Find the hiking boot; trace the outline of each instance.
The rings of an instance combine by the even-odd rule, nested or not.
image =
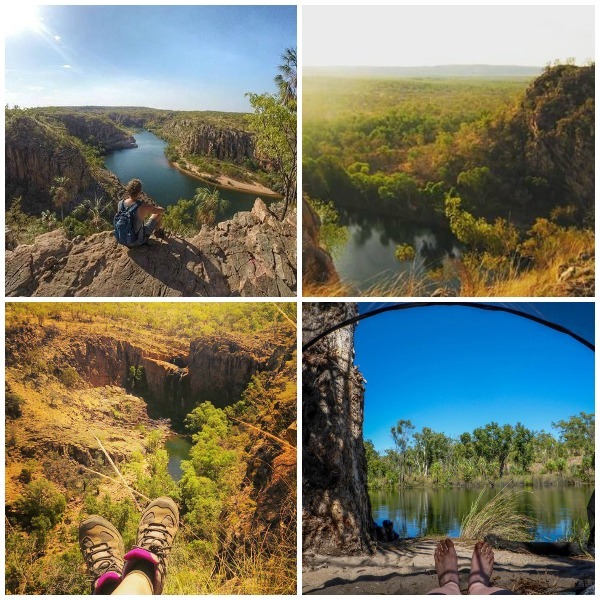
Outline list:
[[[167,231],[162,228],[154,231],[154,236],[160,239],[165,239],[170,236],[169,235]]]
[[[79,545],[89,572],[93,579],[92,584],[92,594],[111,593],[100,591],[105,584],[112,583],[114,588],[121,580],[124,564],[124,545],[121,535],[113,525],[105,519],[94,514],[82,521],[79,527]]]
[[[144,511],[138,528],[137,545],[129,552],[124,557],[126,561],[123,572],[123,576],[135,569],[137,560],[145,561],[153,566],[153,577],[151,582],[153,586],[153,593],[157,595],[162,593],[167,569],[166,561],[179,525],[179,512],[175,503],[169,497],[161,497],[151,502]]]

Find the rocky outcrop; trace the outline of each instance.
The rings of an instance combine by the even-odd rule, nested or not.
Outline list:
[[[328,555],[362,554],[372,550],[373,523],[367,485],[366,461],[363,441],[364,379],[354,363],[354,326],[348,326],[331,333],[304,352],[302,367],[302,493],[303,550]],[[357,304],[349,303],[303,303],[302,341],[304,345],[331,325],[355,316],[358,312]]]
[[[130,249],[117,244],[111,232],[102,232],[83,239],[68,240],[61,229],[38,237],[33,245],[22,245],[6,253],[6,295],[58,297],[89,296],[101,297],[124,296],[138,297],[181,296],[294,296],[296,287],[296,214],[293,210],[280,222],[261,200],[257,199],[251,212],[237,213],[231,220],[220,223],[213,227],[203,227],[199,234],[190,239],[172,237],[162,241],[154,240],[148,245]]]
[[[54,178],[60,176],[68,176],[71,189],[77,191],[85,189],[92,183],[93,178],[85,158],[77,145],[65,136],[61,136],[55,129],[28,115],[22,115],[12,118],[6,123],[5,136],[5,164],[6,202],[12,201],[12,195],[18,193],[30,196],[40,196],[46,199],[39,210],[50,206],[49,189]]]
[[[107,119],[98,116],[78,114],[60,114],[55,117],[65,126],[68,133],[73,136],[88,144],[98,148],[103,152],[120,149],[133,148],[137,147],[135,138],[126,131]]]
[[[22,207],[25,212],[36,214],[46,209],[54,210],[50,192],[55,177],[66,177],[68,181],[67,188],[74,205],[82,195],[92,197],[117,198],[121,187],[117,179],[113,174],[101,169],[91,169],[78,143],[58,127],[44,119],[27,114],[11,115],[7,120],[5,131],[5,200],[7,208],[15,197],[22,196]]]
[[[171,138],[175,138],[182,153],[187,154],[197,154],[212,157],[216,159],[241,163],[246,159],[254,159],[254,139],[252,134],[238,129],[217,127],[211,124],[202,123],[189,119],[178,119],[166,124],[163,129],[164,134]]]
[[[302,276],[304,285],[325,285],[335,285],[339,283],[339,277],[335,269],[332,258],[324,249],[320,247],[319,240],[320,221],[318,216],[313,210],[308,202],[303,197],[302,206]]]

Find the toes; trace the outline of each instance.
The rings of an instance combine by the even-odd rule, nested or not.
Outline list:
[[[449,549],[453,549],[454,547],[454,545],[451,539],[450,538],[446,538],[445,541],[446,547]]]

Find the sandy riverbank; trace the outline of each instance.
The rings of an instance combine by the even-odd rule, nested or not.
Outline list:
[[[282,196],[257,182],[250,183],[237,181],[227,176],[221,175],[216,178],[210,174],[201,172],[197,167],[190,165],[185,168],[180,165],[176,162],[170,162],[171,165],[180,171],[203,182],[214,186],[220,188],[251,194],[256,194],[262,197],[275,198],[279,200]]]
[[[328,557],[309,554],[303,555],[302,584],[302,594],[325,594],[338,595],[361,594],[424,594],[438,586],[433,559],[433,552],[437,539],[413,539],[380,547],[373,556],[349,557]],[[545,594],[578,593],[594,583],[594,560],[588,557],[552,557],[523,554],[502,550],[494,550],[495,564],[492,584],[519,594]],[[459,573],[462,593],[466,594],[470,562],[474,544],[455,540],[459,563]]]

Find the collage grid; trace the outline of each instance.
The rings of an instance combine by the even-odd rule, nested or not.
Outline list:
[[[5,24],[5,383],[4,558],[6,595],[255,595],[594,594],[595,320],[595,5],[430,4],[297,1],[270,3],[245,2],[123,5],[9,3]]]

